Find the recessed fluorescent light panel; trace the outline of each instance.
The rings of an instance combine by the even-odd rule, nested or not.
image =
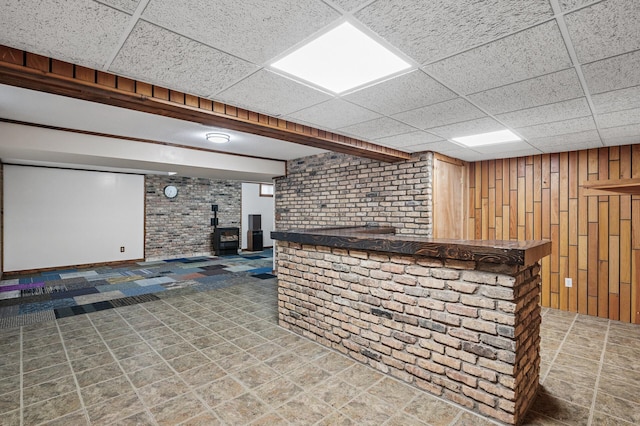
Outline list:
[[[521,141],[522,139],[509,130],[501,130],[503,131],[498,131],[473,135],[462,137],[452,138],[452,140],[468,147],[472,147],[495,144],[512,142]]]
[[[349,23],[345,22],[289,54],[271,65],[275,69],[283,71],[293,76],[336,93],[341,93],[348,90],[410,68],[411,65]]]

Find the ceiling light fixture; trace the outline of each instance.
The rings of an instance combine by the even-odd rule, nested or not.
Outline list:
[[[207,141],[214,143],[221,144],[227,143],[230,141],[230,137],[228,134],[222,133],[207,133],[206,136]]]
[[[167,175],[172,176],[177,174],[177,172],[167,172]]]
[[[461,137],[452,138],[452,140],[468,147],[472,147],[495,144],[512,142],[521,141],[521,138],[509,130],[498,131],[485,133]]]
[[[287,73],[293,76],[336,93],[341,93],[345,91],[408,69],[411,65],[355,27],[351,23],[345,22],[270,65],[274,68]]]

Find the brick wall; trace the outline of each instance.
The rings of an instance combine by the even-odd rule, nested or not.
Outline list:
[[[219,207],[218,216],[220,226],[240,226],[241,214],[241,182],[223,181],[183,177],[150,175],[145,177],[146,200],[145,257],[149,259],[161,259],[186,256],[209,255],[211,251],[211,234],[214,228],[210,226],[210,219],[214,216],[210,206],[217,203]],[[178,189],[178,196],[173,199],[166,198],[163,193],[164,186],[174,184]]]
[[[327,153],[287,162],[287,175],[276,180],[276,229],[305,229],[318,227],[355,226],[373,224],[393,226],[402,234],[432,235],[431,207],[433,154],[429,152],[416,155],[412,160],[390,164],[343,154]]]
[[[537,391],[540,363],[539,348],[540,310],[539,303],[539,264],[523,267],[456,261],[446,261],[423,257],[401,256],[279,242],[277,259],[279,286],[279,321],[282,326],[344,353],[381,371],[482,414],[514,425],[522,420]]]

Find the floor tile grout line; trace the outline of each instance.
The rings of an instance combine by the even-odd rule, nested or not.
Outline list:
[[[594,387],[594,393],[589,413],[588,425],[592,425],[594,416],[596,409],[596,404],[598,392],[599,383],[601,374],[603,367],[606,352],[607,348],[610,328],[611,324],[611,319],[607,323],[607,328],[605,334],[604,344],[602,349],[596,377],[596,381]]]
[[[265,401],[257,395],[254,391],[255,389],[248,388],[241,380],[237,379],[236,374],[244,370],[245,369],[241,369],[237,371],[231,371],[227,372],[225,369],[221,369],[228,375],[232,377],[236,381],[240,383],[246,391],[245,393],[248,393],[259,400],[263,403],[273,411],[278,408],[281,407],[294,397],[288,399],[275,407]],[[274,371],[277,373],[277,377],[261,385],[256,387],[256,389],[259,387],[284,377],[286,380],[285,374],[272,369]],[[192,320],[216,334],[219,335],[219,334],[204,324],[198,321],[194,318],[188,317]],[[210,308],[197,301],[192,301],[215,314]],[[270,368],[265,362],[275,357],[275,356],[263,361],[258,360],[259,364],[265,365]],[[282,347],[283,351],[283,354],[293,351],[293,349]],[[327,380],[325,379],[317,384],[309,390],[311,390],[319,386]],[[227,318],[227,320],[231,321],[237,326],[247,328],[242,325],[244,324],[239,324],[234,321]],[[279,327],[283,330],[288,331],[292,336],[300,337],[300,336],[288,330]],[[233,340],[230,340],[220,335],[225,341],[233,344]],[[290,373],[297,369],[302,368],[309,362],[304,363],[306,364],[295,369],[285,372]],[[198,348],[195,348],[199,351],[208,359],[211,359]],[[240,348],[243,352],[247,353],[251,356],[246,349]],[[325,404],[334,411],[333,407],[321,401],[324,405]],[[244,314],[251,315],[249,312],[242,311]],[[222,302],[230,306],[232,303]],[[221,291],[225,291],[227,289],[217,289]],[[308,391],[304,389],[303,393],[308,393]],[[210,360],[214,363],[219,366],[214,360]],[[205,406],[210,407],[209,405],[205,403]],[[238,309],[234,307],[234,310],[238,310]],[[213,411],[214,409],[212,406],[211,408]],[[313,342],[310,339],[309,342]],[[148,311],[152,314],[154,313]],[[361,391],[365,392],[366,390]],[[374,384],[378,382],[376,381]]]
[[[542,379],[541,377],[540,384],[544,384],[545,381],[553,367],[557,358],[563,347],[578,317],[578,314],[576,313],[573,318],[573,319],[562,340],[555,353],[553,358],[550,363],[546,373]]]
[[[132,328],[135,332],[150,348],[157,356],[161,358],[164,363],[171,369],[186,386],[191,394],[196,397],[211,414],[216,418],[222,421],[212,407],[211,408],[207,402],[200,396],[196,390],[197,388],[184,380],[180,373],[159,353],[156,348],[150,345],[146,341],[147,339],[142,336],[126,318],[122,317]],[[153,312],[149,311],[146,307],[142,306],[142,308],[155,318],[166,327],[170,328],[167,324],[156,316]],[[178,398],[185,394],[181,394],[167,400],[157,405],[163,404],[170,401]],[[207,354],[202,353],[200,349],[194,346],[195,349],[208,359],[211,359],[205,355]],[[141,401],[147,410],[150,412],[149,407],[141,400]],[[220,368],[220,366],[212,360],[211,361]],[[197,413],[196,415],[191,417],[192,418],[197,416],[201,413]],[[222,370],[228,375],[224,369],[220,369]],[[151,416],[154,420],[155,422],[155,417]],[[198,323],[202,326],[204,324]],[[174,329],[171,331],[175,333]],[[164,378],[159,381],[165,380]],[[178,297],[184,297],[183,295]],[[152,384],[158,382],[153,382]],[[132,383],[133,388],[135,388]],[[183,340],[187,340],[183,338]]]
[[[86,408],[77,377],[72,365],[70,356],[69,356],[64,338],[60,328],[60,325],[56,319],[55,321],[56,327],[58,332],[65,356],[67,360],[75,386],[78,397],[81,405],[81,409],[85,418],[85,419],[89,425],[89,416]]]
[[[134,385],[127,373],[121,364],[121,360],[116,357],[112,349],[108,344],[102,335],[102,334],[95,325],[93,319],[89,313],[86,317],[101,338],[102,342],[106,347],[108,351],[115,361],[124,376],[131,386],[136,397],[142,402],[142,399],[141,399],[137,389]],[[155,418],[145,404],[143,402],[144,409],[154,423],[157,424]],[[122,418],[116,420],[124,420],[126,417]],[[117,307],[112,309],[117,312]],[[96,385],[92,383],[91,386]],[[89,417],[88,414],[87,412],[87,417]],[[117,398],[115,397],[110,399]],[[112,379],[108,379],[107,381]]]
[[[225,372],[227,376],[230,376],[233,380],[237,382],[247,391],[242,394],[249,394],[256,398],[261,402],[272,409],[269,411],[274,411],[275,409],[280,407],[290,400],[291,398],[276,407],[272,407],[272,405],[268,403],[257,395],[254,390],[249,388],[240,380],[234,375],[244,369],[240,369],[239,371],[228,371],[221,367],[216,361],[212,359],[204,353],[203,353],[201,349],[196,347],[196,350],[219,367]],[[230,340],[221,335],[217,332],[204,324],[191,317],[187,314],[190,320],[194,321],[218,335],[227,342],[233,344],[233,340]],[[259,386],[258,387],[279,379],[283,377],[283,374],[279,373],[278,371],[274,370],[277,373],[278,377]],[[215,314],[211,309],[201,303],[197,301],[191,301]],[[238,326],[243,326],[243,325],[235,323],[236,322],[222,316],[222,318],[232,322]],[[205,407],[210,407],[211,411],[215,411],[215,408],[210,406],[209,404],[205,403]],[[242,348],[238,348],[242,351],[251,355],[248,351]],[[225,292],[226,288],[222,288],[220,289],[213,289],[220,291]],[[230,302],[222,302],[230,306],[232,306]],[[258,360],[260,364],[264,364],[266,362]],[[290,350],[286,350],[286,352]]]
[[[455,423],[459,420],[462,415],[462,413],[464,412],[460,411],[449,424],[448,426],[455,426]]]

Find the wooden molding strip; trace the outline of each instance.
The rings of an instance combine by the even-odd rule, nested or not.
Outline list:
[[[385,162],[395,162],[410,159],[412,155],[402,151],[351,138],[223,104],[206,99],[75,65],[0,45],[0,83],[74,98],[203,124],[208,126],[219,127],[262,136],[341,153],[349,154]]]
[[[583,181],[583,187],[585,188],[584,195],[590,196],[613,195],[640,195],[640,178],[630,178],[628,179],[596,180],[597,181]]]

